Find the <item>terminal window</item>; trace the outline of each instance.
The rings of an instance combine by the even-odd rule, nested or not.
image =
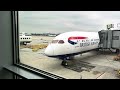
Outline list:
[[[71,38],[69,41],[68,38],[63,38],[68,35],[58,37],[60,38],[56,37],[67,32],[80,31],[97,32],[103,29],[106,29],[106,25],[109,23],[112,23],[113,19],[114,14],[115,16],[116,19],[116,14],[118,17],[119,12],[114,12],[90,11],[19,11],[18,14],[19,33],[20,33],[19,37],[22,38],[18,41],[20,41],[19,56],[20,63],[48,72],[65,78],[72,79],[80,79],[82,74],[85,74],[85,76],[81,78],[92,78],[96,76],[102,74],[100,73],[92,75],[91,72],[88,71],[94,68],[94,66],[88,64],[93,61],[93,63],[98,62],[94,59],[98,59],[103,60],[101,59],[106,57],[105,56],[99,57],[100,56],[95,53],[87,52],[87,54],[83,54],[79,53],[79,50],[83,51],[82,50],[82,49],[86,50],[89,45],[91,41],[93,45],[93,46],[97,45],[99,41],[97,38],[91,38],[95,35],[89,34],[88,34],[84,37],[89,37],[87,36],[92,35],[93,36],[89,39],[85,40],[77,40],[77,38]],[[66,60],[67,58],[69,64],[71,65],[71,67],[64,67],[63,64],[66,65],[66,62],[62,62],[62,60]],[[113,39],[115,40],[119,40],[119,36],[114,36]],[[104,37],[101,36],[101,44],[103,41]],[[71,33],[69,37],[74,37],[73,33]],[[61,50],[57,48],[58,46],[62,48]],[[75,49],[77,53],[72,53]],[[70,57],[71,53],[75,56]],[[76,37],[82,37],[77,34]],[[66,46],[66,41],[68,46],[67,48]],[[49,52],[45,54],[45,52],[49,51]],[[53,58],[52,55],[56,55]],[[100,62],[99,66],[102,63]],[[57,53],[61,53],[60,55]]]

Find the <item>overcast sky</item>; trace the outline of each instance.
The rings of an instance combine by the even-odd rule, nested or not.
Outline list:
[[[35,33],[49,33],[47,32],[54,33],[61,33],[71,31],[100,31],[102,29],[106,29],[106,25],[108,24],[115,23],[120,23],[120,11],[21,11],[20,13],[19,11],[19,16],[20,32]]]

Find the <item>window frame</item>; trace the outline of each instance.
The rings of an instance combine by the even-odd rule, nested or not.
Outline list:
[[[11,11],[11,16],[12,30],[12,36],[13,50],[13,65],[17,66],[18,67],[22,68],[31,72],[32,73],[34,73],[41,76],[46,78],[47,79],[66,79],[60,76],[56,75],[55,75],[51,73],[38,69],[28,65],[24,64],[20,62],[20,52],[19,54],[20,45],[19,38],[20,40],[19,35],[19,11]]]

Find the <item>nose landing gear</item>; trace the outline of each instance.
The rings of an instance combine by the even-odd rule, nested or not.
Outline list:
[[[71,56],[66,56],[61,58],[63,60],[61,64],[62,66],[66,66],[71,65],[70,59],[71,60],[75,57]]]
[[[66,66],[68,66],[68,62],[65,60],[63,60],[61,64],[61,65]]]
[[[71,60],[73,58],[69,56],[65,57],[64,57],[62,62],[61,65],[66,66],[67,66],[71,63],[67,60]]]

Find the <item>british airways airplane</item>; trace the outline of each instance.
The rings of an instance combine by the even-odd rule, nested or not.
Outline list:
[[[73,32],[69,32],[63,33],[57,36],[53,39],[51,43],[49,43],[49,44],[45,50],[45,55],[49,57],[59,58],[59,59],[63,60],[62,63],[62,65],[67,66],[68,64],[66,60],[69,60],[75,55],[81,54],[95,49],[98,49],[98,46],[100,41],[98,32],[89,32],[75,31],[71,31]]]

